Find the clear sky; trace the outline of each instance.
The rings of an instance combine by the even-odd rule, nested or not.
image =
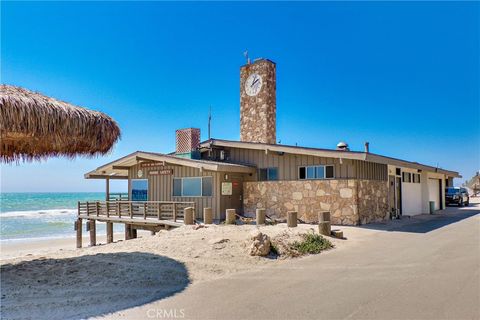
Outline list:
[[[480,167],[479,60],[479,2],[452,3],[380,2],[227,3],[101,2],[11,2],[1,1],[1,82],[21,86],[79,105],[108,113],[120,124],[123,136],[111,155],[94,159],[53,159],[39,163],[2,166],[1,191],[104,191],[104,182],[83,179],[83,174],[105,163],[137,150],[169,152],[174,150],[175,129],[192,126],[202,128],[202,140],[207,138],[208,109],[211,104],[213,113],[212,137],[237,140],[239,136],[239,67],[246,62],[242,54],[248,48],[251,58],[264,57],[277,62],[277,137],[284,144],[332,148],[341,140],[347,141],[353,150],[362,150],[364,141],[369,141],[372,152],[459,171],[468,178]],[[125,184],[116,184],[113,189],[121,191]]]

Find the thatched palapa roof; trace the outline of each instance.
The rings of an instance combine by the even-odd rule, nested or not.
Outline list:
[[[89,110],[18,87],[7,85],[0,85],[0,162],[6,162],[39,160],[51,156],[65,156],[71,158],[77,155],[94,156],[108,153],[112,148],[114,144],[120,137],[120,130],[116,122],[111,118],[103,113]]]

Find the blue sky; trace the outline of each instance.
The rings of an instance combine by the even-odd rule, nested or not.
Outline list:
[[[173,150],[175,129],[192,126],[202,128],[202,140],[207,138],[208,109],[211,104],[213,113],[212,136],[225,139],[239,139],[239,68],[245,62],[242,52],[247,48],[251,56],[268,58],[277,62],[277,138],[286,144],[333,148],[339,140],[346,140],[354,150],[362,150],[364,141],[369,141],[373,152],[459,171],[467,178],[480,168],[479,59],[479,4],[475,2],[451,3],[349,2],[257,3],[214,2],[210,3],[122,2],[1,2],[1,82],[25,87],[79,105],[107,113],[119,122],[123,136],[111,155],[94,159],[53,159],[39,163],[2,166],[1,191],[104,191],[102,181],[83,180],[84,173],[116,158],[137,150],[168,152]],[[112,189],[125,189],[125,184],[117,183]]]

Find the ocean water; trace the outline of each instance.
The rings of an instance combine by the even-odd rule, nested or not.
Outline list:
[[[105,193],[0,193],[0,240],[16,240],[38,238],[50,238],[75,237],[74,222],[76,218],[78,201],[104,201],[105,197]],[[97,226],[97,233],[104,232],[105,226],[101,222]],[[115,227],[115,232],[123,230],[118,226]]]

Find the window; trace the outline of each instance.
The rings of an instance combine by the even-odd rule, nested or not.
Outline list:
[[[420,174],[417,174],[413,173],[412,176],[412,182],[415,183],[420,183]]]
[[[132,201],[147,201],[148,195],[148,180],[146,179],[133,179],[131,182],[131,197]]]
[[[411,179],[411,173],[407,172],[403,172],[402,174],[403,178],[403,182],[405,183],[409,183],[412,182]]]
[[[262,168],[258,169],[258,177],[259,181],[274,181],[278,180],[278,168],[274,167],[275,168]]]
[[[212,177],[186,177],[182,178],[173,178],[173,196],[189,197],[212,196],[213,192],[213,181]]]
[[[334,178],[334,166],[330,165],[323,165],[319,166],[313,166],[299,167],[299,178],[300,180],[309,179],[330,179]]]

